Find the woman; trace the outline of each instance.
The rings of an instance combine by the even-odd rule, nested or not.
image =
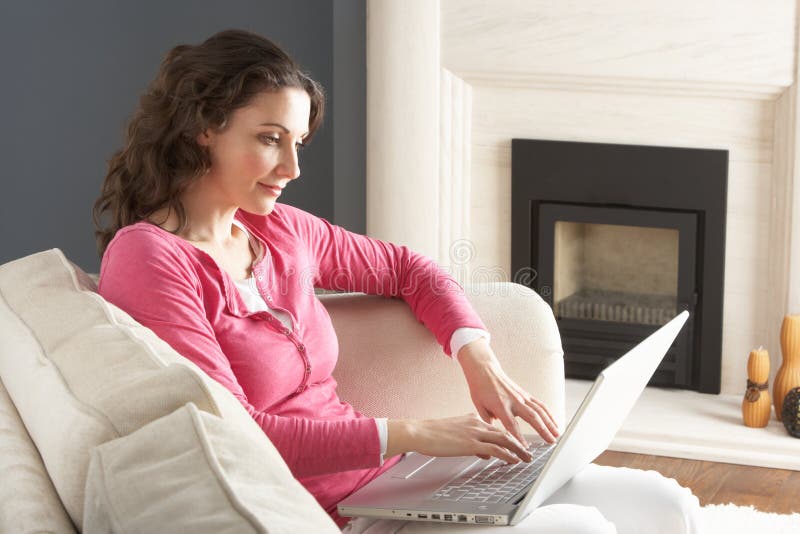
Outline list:
[[[408,249],[354,234],[302,211],[276,202],[284,188],[300,175],[298,153],[320,127],[324,106],[323,92],[280,48],[258,35],[241,31],[224,31],[197,46],[179,45],[168,53],[129,124],[125,146],[113,156],[94,214],[99,251],[102,258],[99,293],[149,328],[234,394],[266,433],[298,479],[342,527],[348,522],[336,514],[336,503],[399,461],[402,453],[412,450],[435,456],[490,455],[511,463],[530,460],[516,417],[524,419],[549,443],[558,437],[558,428],[546,407],[505,375],[492,351],[484,324],[471,308],[457,283],[428,259]],[[337,342],[329,317],[313,292],[314,286],[401,297],[463,369],[477,413],[437,420],[386,420],[367,418],[339,399],[331,373],[337,361]],[[530,532],[547,524],[545,506],[517,527]],[[588,508],[593,530],[607,531],[608,523]],[[356,519],[345,528],[357,532],[372,522]],[[100,223],[105,212],[111,216],[108,228]],[[371,526],[395,529],[390,521]],[[506,430],[489,424],[497,417]]]

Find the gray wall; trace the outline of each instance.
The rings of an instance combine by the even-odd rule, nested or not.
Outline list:
[[[281,200],[363,233],[365,226],[365,0],[262,0],[138,2],[95,0],[35,0],[0,3],[0,64],[3,70],[0,92],[4,117],[0,143],[0,263],[53,247],[61,248],[70,259],[89,272],[98,272],[99,262],[94,242],[91,210],[105,175],[108,158],[121,147],[124,126],[167,50],[180,43],[198,43],[221,29],[240,28],[263,34],[280,44],[327,89],[328,111],[323,127],[301,157],[302,177],[287,189]]]

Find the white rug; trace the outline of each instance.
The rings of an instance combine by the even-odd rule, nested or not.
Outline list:
[[[699,530],[701,534],[752,534],[756,533],[775,534],[797,534],[800,530],[800,514],[783,515],[766,513],[757,511],[750,507],[738,507],[731,504],[725,505],[710,505],[701,509]]]
[[[609,450],[709,461],[785,469],[800,470],[800,439],[789,436],[782,424],[773,417],[767,427],[762,429],[748,428],[742,423],[741,408],[742,397],[737,395],[712,395],[682,390],[647,388],[611,444]],[[567,379],[566,414],[571,418],[591,385],[589,381]]]

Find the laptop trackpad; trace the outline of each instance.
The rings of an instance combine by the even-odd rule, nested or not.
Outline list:
[[[429,466],[438,458],[414,453],[410,453],[400,461],[397,465],[392,468],[392,478],[409,479],[421,471],[425,466]]]
[[[452,473],[456,464],[461,464],[457,466],[456,470],[460,472],[474,464],[483,461],[479,458],[475,457],[431,457],[426,455],[415,453],[409,453],[404,459],[391,469],[391,478],[408,479],[419,476],[424,473],[425,475],[435,477],[441,477],[443,471]]]

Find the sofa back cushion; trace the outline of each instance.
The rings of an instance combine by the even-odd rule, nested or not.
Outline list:
[[[40,454],[58,494],[75,525],[81,530],[84,504],[84,488],[92,447],[126,435],[190,402],[202,410],[224,418],[252,437],[263,441],[272,454],[262,459],[283,476],[291,477],[291,473],[272,444],[238,401],[226,390],[146,328],[97,294],[95,282],[67,259],[59,249],[51,249],[0,266],[0,376]]]
[[[226,532],[281,533],[293,534],[299,532],[340,533],[335,523],[297,481],[273,470],[265,459],[272,455],[268,440],[256,440],[225,420],[197,409],[192,402],[124,437],[108,442],[93,449],[88,475],[83,526],[87,532],[190,532],[197,534]]]

